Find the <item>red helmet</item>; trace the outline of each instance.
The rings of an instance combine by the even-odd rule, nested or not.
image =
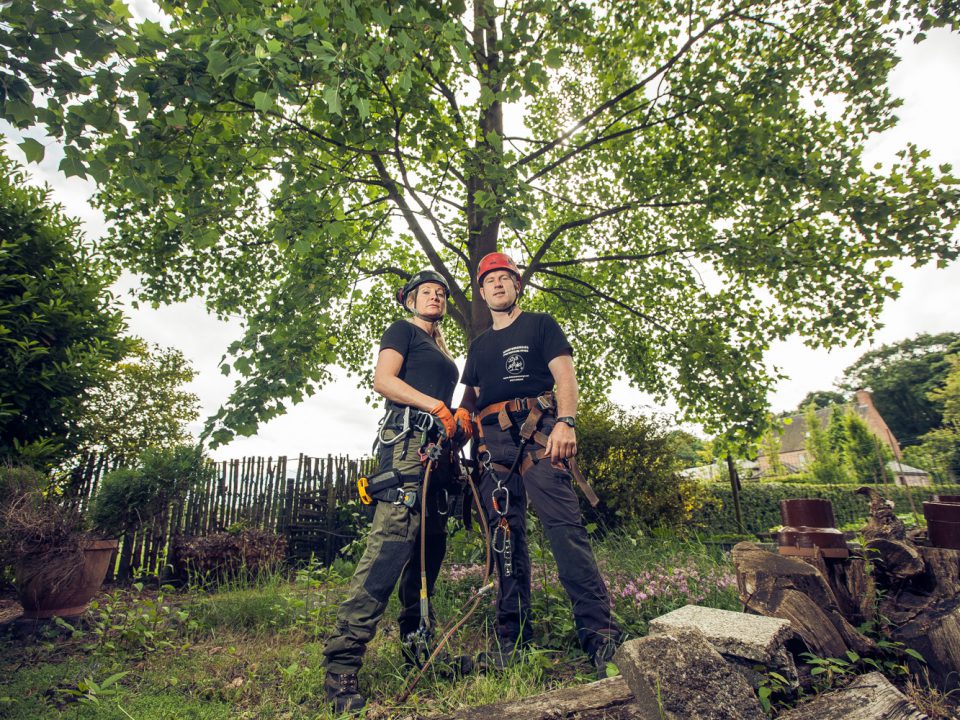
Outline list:
[[[477,281],[478,285],[482,285],[484,277],[489,273],[495,270],[505,270],[513,273],[516,277],[519,285],[521,281],[521,274],[516,264],[508,255],[498,252],[494,252],[486,255],[480,260],[477,271]]]

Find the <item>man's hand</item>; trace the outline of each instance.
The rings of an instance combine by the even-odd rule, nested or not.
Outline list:
[[[462,433],[461,437],[464,444],[472,438],[473,432],[473,425],[470,412],[466,409],[461,407],[455,411],[454,416],[458,431]]]
[[[450,410],[445,403],[441,401],[429,412],[437,417],[443,426],[448,439],[452,439],[456,431],[456,422]]]
[[[577,452],[576,435],[575,430],[565,423],[557,421],[547,439],[546,451],[550,458],[552,465],[560,470],[564,468],[562,461],[574,456]]]

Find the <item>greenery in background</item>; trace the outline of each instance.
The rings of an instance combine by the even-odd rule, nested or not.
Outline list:
[[[907,462],[929,470],[939,482],[950,482],[960,479],[960,353],[946,357],[949,370],[941,385],[928,392],[928,399],[942,408],[942,426],[930,430],[918,438],[919,444],[904,449],[904,457]]]
[[[127,348],[121,337],[125,325],[108,288],[115,278],[102,257],[85,245],[77,221],[68,218],[49,199],[49,189],[29,186],[20,167],[0,154],[0,461],[52,465],[69,455],[79,441],[75,425],[83,413],[86,393],[106,380],[110,368]]]
[[[677,457],[678,437],[668,431],[664,423],[654,418],[633,414],[609,402],[599,404],[583,404],[578,413],[577,462],[602,501],[598,508],[585,510],[587,518],[608,528],[633,527],[649,528],[680,523],[687,517],[693,506],[693,484],[679,475],[680,464]]]
[[[199,418],[199,398],[193,393],[183,390],[182,386],[194,379],[197,373],[179,350],[150,344],[139,338],[132,338],[126,354],[112,369],[110,380],[90,390],[77,430],[82,437],[82,449],[107,453],[113,459],[124,459],[134,463],[146,449],[169,449],[190,443],[192,439],[185,425]]]
[[[957,21],[952,4],[769,0],[748,3],[493,2],[392,3],[370,0],[232,4],[228,13],[203,2],[159,2],[160,17],[133,20],[124,2],[14,0],[5,5],[0,37],[0,116],[24,130],[37,124],[66,144],[63,172],[95,178],[112,233],[107,243],[114,260],[143,275],[141,298],[154,303],[201,295],[216,314],[243,317],[244,333],[231,345],[223,369],[239,379],[230,401],[208,426],[217,443],[247,433],[329,381],[331,364],[369,374],[365,356],[351,349],[371,345],[397,308],[387,300],[410,273],[427,263],[449,278],[453,349],[486,328],[490,317],[468,281],[481,255],[496,248],[512,251],[523,265],[527,307],[555,312],[578,347],[583,388],[598,395],[619,375],[660,396],[670,394],[710,431],[740,432],[754,441],[763,427],[772,378],[763,361],[769,342],[800,332],[812,345],[830,346],[868,337],[885,302],[900,290],[889,270],[896,259],[943,264],[957,257],[958,192],[949,167],[933,168],[926,151],[909,144],[883,168],[862,165],[863,149],[872,138],[895,125],[897,101],[886,88],[898,41]],[[44,158],[44,143],[27,137],[20,146],[32,162]],[[521,137],[507,135],[505,114],[523,112]],[[721,278],[716,290],[705,289],[698,273],[704,266]]]
[[[89,515],[92,523],[101,531],[113,536],[135,531],[139,526],[161,512],[170,503],[185,496],[189,490],[203,482],[209,472],[200,447],[181,446],[168,449],[149,449],[142,453],[137,466],[112,471],[104,476],[92,504]]]
[[[932,335],[926,333],[869,351],[846,369],[839,386],[850,392],[861,388],[871,391],[875,406],[900,444],[904,447],[918,443],[920,436],[941,425],[943,418],[943,403],[937,396],[930,395],[944,383],[951,368],[946,356],[960,350],[960,333],[949,332]]]
[[[853,523],[864,524],[868,516],[868,501],[861,495],[854,494],[856,484],[830,485],[806,483],[764,482],[743,484],[740,491],[744,523],[748,533],[766,533],[772,528],[782,525],[779,509],[779,500],[795,498],[823,498],[831,501],[838,525],[845,526]],[[732,494],[728,484],[714,483],[701,485],[701,506],[693,515],[688,527],[704,536],[733,535],[739,532],[734,518]],[[912,522],[923,523],[922,503],[939,493],[960,494],[960,486],[946,485],[912,488],[894,485],[881,485],[876,488],[885,497],[894,501],[897,514],[917,513]]]
[[[820,390],[816,391],[810,391],[801,401],[795,410],[795,414],[803,414],[808,406],[812,403],[817,410],[835,405],[842,405],[848,403],[848,398],[843,394],[839,392],[829,390],[825,391]]]
[[[878,483],[893,479],[885,464],[893,457],[889,447],[872,433],[864,420],[849,406],[833,406],[829,408],[829,415],[825,428],[812,402],[805,408],[804,419],[807,436],[805,448],[808,457],[807,468],[814,481],[825,484],[860,483]]]

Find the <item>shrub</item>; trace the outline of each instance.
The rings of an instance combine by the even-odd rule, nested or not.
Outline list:
[[[104,532],[115,536],[136,530],[143,522],[163,511],[170,502],[183,497],[204,479],[205,461],[199,448],[187,447],[179,447],[168,450],[148,450],[142,455],[140,467],[115,470],[104,476],[91,507],[90,516],[93,524]]]
[[[178,576],[196,577],[205,581],[220,582],[238,578],[252,578],[277,571],[285,559],[286,539],[280,535],[256,528],[248,528],[232,532],[223,532],[205,536],[177,539],[173,545],[173,565]]]
[[[602,501],[598,508],[586,510],[587,519],[600,522],[609,529],[625,526],[653,527],[664,524],[673,525],[684,521],[693,505],[695,485],[678,474],[680,463],[677,455],[676,438],[671,435],[665,425],[654,418],[632,415],[611,403],[603,403],[596,406],[582,407],[578,414],[578,460],[580,467]]]

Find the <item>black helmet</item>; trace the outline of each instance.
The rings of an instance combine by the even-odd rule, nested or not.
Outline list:
[[[406,301],[410,293],[419,286],[425,283],[430,282],[436,283],[442,286],[449,297],[450,292],[450,288],[448,283],[442,275],[431,269],[426,269],[416,272],[401,289],[397,291],[396,298],[397,302],[406,308]]]

